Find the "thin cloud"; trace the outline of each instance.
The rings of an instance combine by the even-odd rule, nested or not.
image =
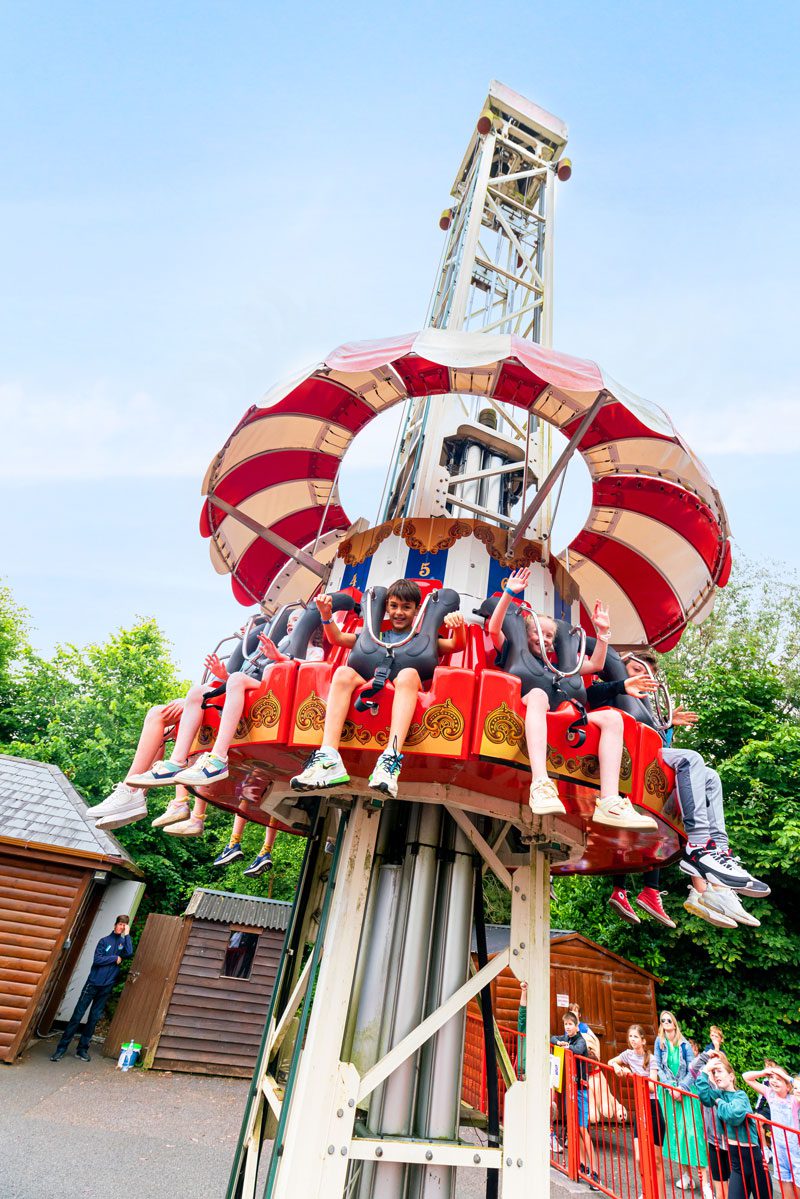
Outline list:
[[[754,454],[784,456],[800,452],[800,398],[754,397],[752,401],[715,409],[707,409],[683,416],[679,428],[690,445],[702,455],[712,454],[721,455]]]

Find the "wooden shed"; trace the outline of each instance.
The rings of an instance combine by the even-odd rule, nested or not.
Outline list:
[[[627,1047],[627,1029],[631,1023],[640,1023],[644,1028],[651,1047],[658,1027],[655,991],[657,977],[575,931],[552,930],[551,935],[551,952],[550,1025],[552,1033],[562,1031],[562,1010],[572,1003],[579,1003],[582,1017],[600,1039],[601,1059],[607,1061]],[[516,978],[509,969],[504,969],[492,984],[493,1007],[496,1021],[516,1029],[520,990]],[[489,957],[509,944],[508,926],[491,926],[487,931]]]
[[[144,929],[104,1047],[105,1054],[116,1056],[122,1043],[131,1039],[142,1045],[143,1064],[159,1069],[247,1077],[253,1073],[292,904],[260,897],[197,888],[182,916],[150,915]]]
[[[89,968],[85,957],[92,954],[95,941],[110,930],[117,911],[134,912],[142,891],[141,874],[114,836],[97,829],[88,817],[88,806],[63,773],[52,765],[0,754],[0,1062],[14,1062],[36,1031],[48,1033],[61,1006],[68,1001],[73,977],[82,985]]]

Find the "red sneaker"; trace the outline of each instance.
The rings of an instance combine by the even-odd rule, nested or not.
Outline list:
[[[635,899],[636,903],[652,917],[669,928],[675,928],[676,924],[665,911],[661,898],[661,893],[653,887],[645,887]]]
[[[640,919],[629,903],[626,890],[615,888],[612,892],[609,901],[609,906],[615,909],[622,919],[632,924],[637,924],[641,923]]]

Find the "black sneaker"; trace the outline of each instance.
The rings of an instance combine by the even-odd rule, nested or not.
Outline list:
[[[693,849],[684,848],[683,855],[678,865],[683,872],[691,876],[705,879],[710,878],[734,889],[746,885],[749,878],[747,871],[728,854],[718,850],[714,841],[709,841],[706,846]]]
[[[271,855],[268,851],[257,856],[249,866],[243,870],[243,875],[250,877],[258,877],[267,871],[272,868],[272,862]]]
[[[50,1056],[49,1060],[52,1062],[59,1062],[63,1057],[65,1053],[65,1050],[60,1050],[56,1049]]]
[[[90,1062],[91,1060],[88,1050],[79,1048],[76,1051],[75,1056],[85,1062]]]
[[[771,889],[767,883],[757,879],[752,875],[748,873],[748,882],[743,886],[737,886],[731,888],[741,895],[746,895],[754,898],[765,899],[771,895]],[[740,865],[742,864],[738,857],[734,857],[733,861]]]

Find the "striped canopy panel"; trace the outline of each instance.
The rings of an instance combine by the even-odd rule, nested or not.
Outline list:
[[[616,384],[595,362],[568,357],[514,336],[429,330],[383,341],[345,344],[291,382],[275,389],[246,413],[211,464],[205,477],[201,532],[211,539],[211,558],[219,573],[231,572],[234,595],[244,605],[260,601],[282,574],[292,573],[292,597],[308,599],[319,579],[213,503],[215,496],[276,535],[328,562],[351,523],[341,506],[336,481],[339,464],[355,436],[382,411],[410,397],[456,393],[486,396],[534,413],[570,438],[600,393],[607,398],[578,445],[594,486],[592,504],[585,526],[561,557],[587,605],[599,597],[611,607],[617,644],[652,644],[665,651],[677,642],[688,621],[701,621],[712,608],[716,588],[726,584],[730,569],[729,529],[724,506],[705,466],[679,436],[666,413]]]

